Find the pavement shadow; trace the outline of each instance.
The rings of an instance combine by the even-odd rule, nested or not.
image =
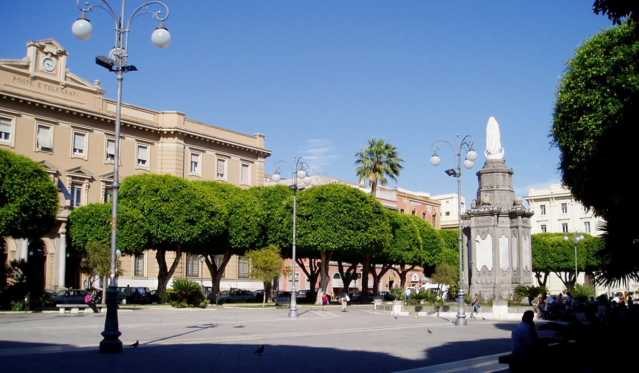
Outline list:
[[[407,359],[381,352],[376,352],[345,350],[335,348],[282,345],[240,344],[175,344],[141,345],[137,348],[127,347],[122,354],[100,354],[97,349],[73,351],[71,346],[68,352],[45,353],[36,351],[44,344],[21,344],[25,347],[34,347],[34,354],[22,353],[18,355],[3,357],[3,370],[9,372],[19,371],[24,372],[73,372],[77,371],[106,372],[294,372],[346,372],[350,373],[363,372],[390,372],[459,360],[503,352],[510,348],[510,339],[504,338],[454,342],[425,350],[423,359]],[[0,345],[10,345],[14,348],[22,343],[1,340]]]

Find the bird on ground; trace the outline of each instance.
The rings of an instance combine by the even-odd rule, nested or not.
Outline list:
[[[132,345],[131,343],[131,347],[136,348],[139,346],[139,340],[136,340]]]
[[[261,345],[254,353],[261,356],[265,349],[265,345]]]
[[[432,334],[432,330],[428,328],[427,327],[427,332],[430,334]]]

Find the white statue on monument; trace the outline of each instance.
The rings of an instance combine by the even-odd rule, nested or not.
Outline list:
[[[499,124],[495,118],[491,116],[487,122],[486,131],[486,146],[485,155],[488,160],[502,160],[504,157],[504,150],[501,144],[501,140],[500,129]]]

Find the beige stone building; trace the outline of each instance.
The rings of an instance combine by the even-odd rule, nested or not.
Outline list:
[[[109,201],[113,171],[115,102],[105,97],[99,82],[91,83],[74,74],[67,69],[68,53],[56,40],[41,40],[27,43],[26,58],[0,60],[0,147],[27,156],[45,167],[60,190],[60,206],[57,229],[44,238],[46,250],[37,260],[43,267],[45,289],[54,289],[66,286],[81,286],[76,261],[66,250],[66,220],[71,209],[91,203]],[[169,174],[190,179],[221,180],[242,186],[262,185],[264,178],[264,161],[270,154],[262,134],[249,135],[192,120],[183,113],[174,111],[161,111],[124,104],[121,138],[121,178],[136,174],[147,173]],[[120,277],[120,284],[155,287],[157,267],[153,253],[147,252],[135,258],[123,257],[121,261],[124,275]],[[201,279],[210,278],[197,257],[184,257],[175,275]],[[228,286],[248,280],[248,261],[235,257],[228,265],[226,275]],[[34,261],[34,253],[29,253],[27,241],[8,238],[6,260],[20,258]]]

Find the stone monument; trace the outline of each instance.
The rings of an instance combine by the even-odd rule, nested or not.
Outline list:
[[[525,208],[515,195],[512,180],[513,170],[507,167],[504,157],[505,151],[501,143],[500,125],[494,117],[490,117],[486,127],[486,137],[485,164],[477,173],[479,185],[476,198],[471,209],[465,212],[462,217],[464,244],[466,251],[464,259],[465,274],[464,283],[469,285],[471,296],[477,293],[484,299],[491,299],[502,303],[511,298],[514,288],[519,285],[530,285],[532,281],[531,231],[530,218],[533,214],[529,209]]]

